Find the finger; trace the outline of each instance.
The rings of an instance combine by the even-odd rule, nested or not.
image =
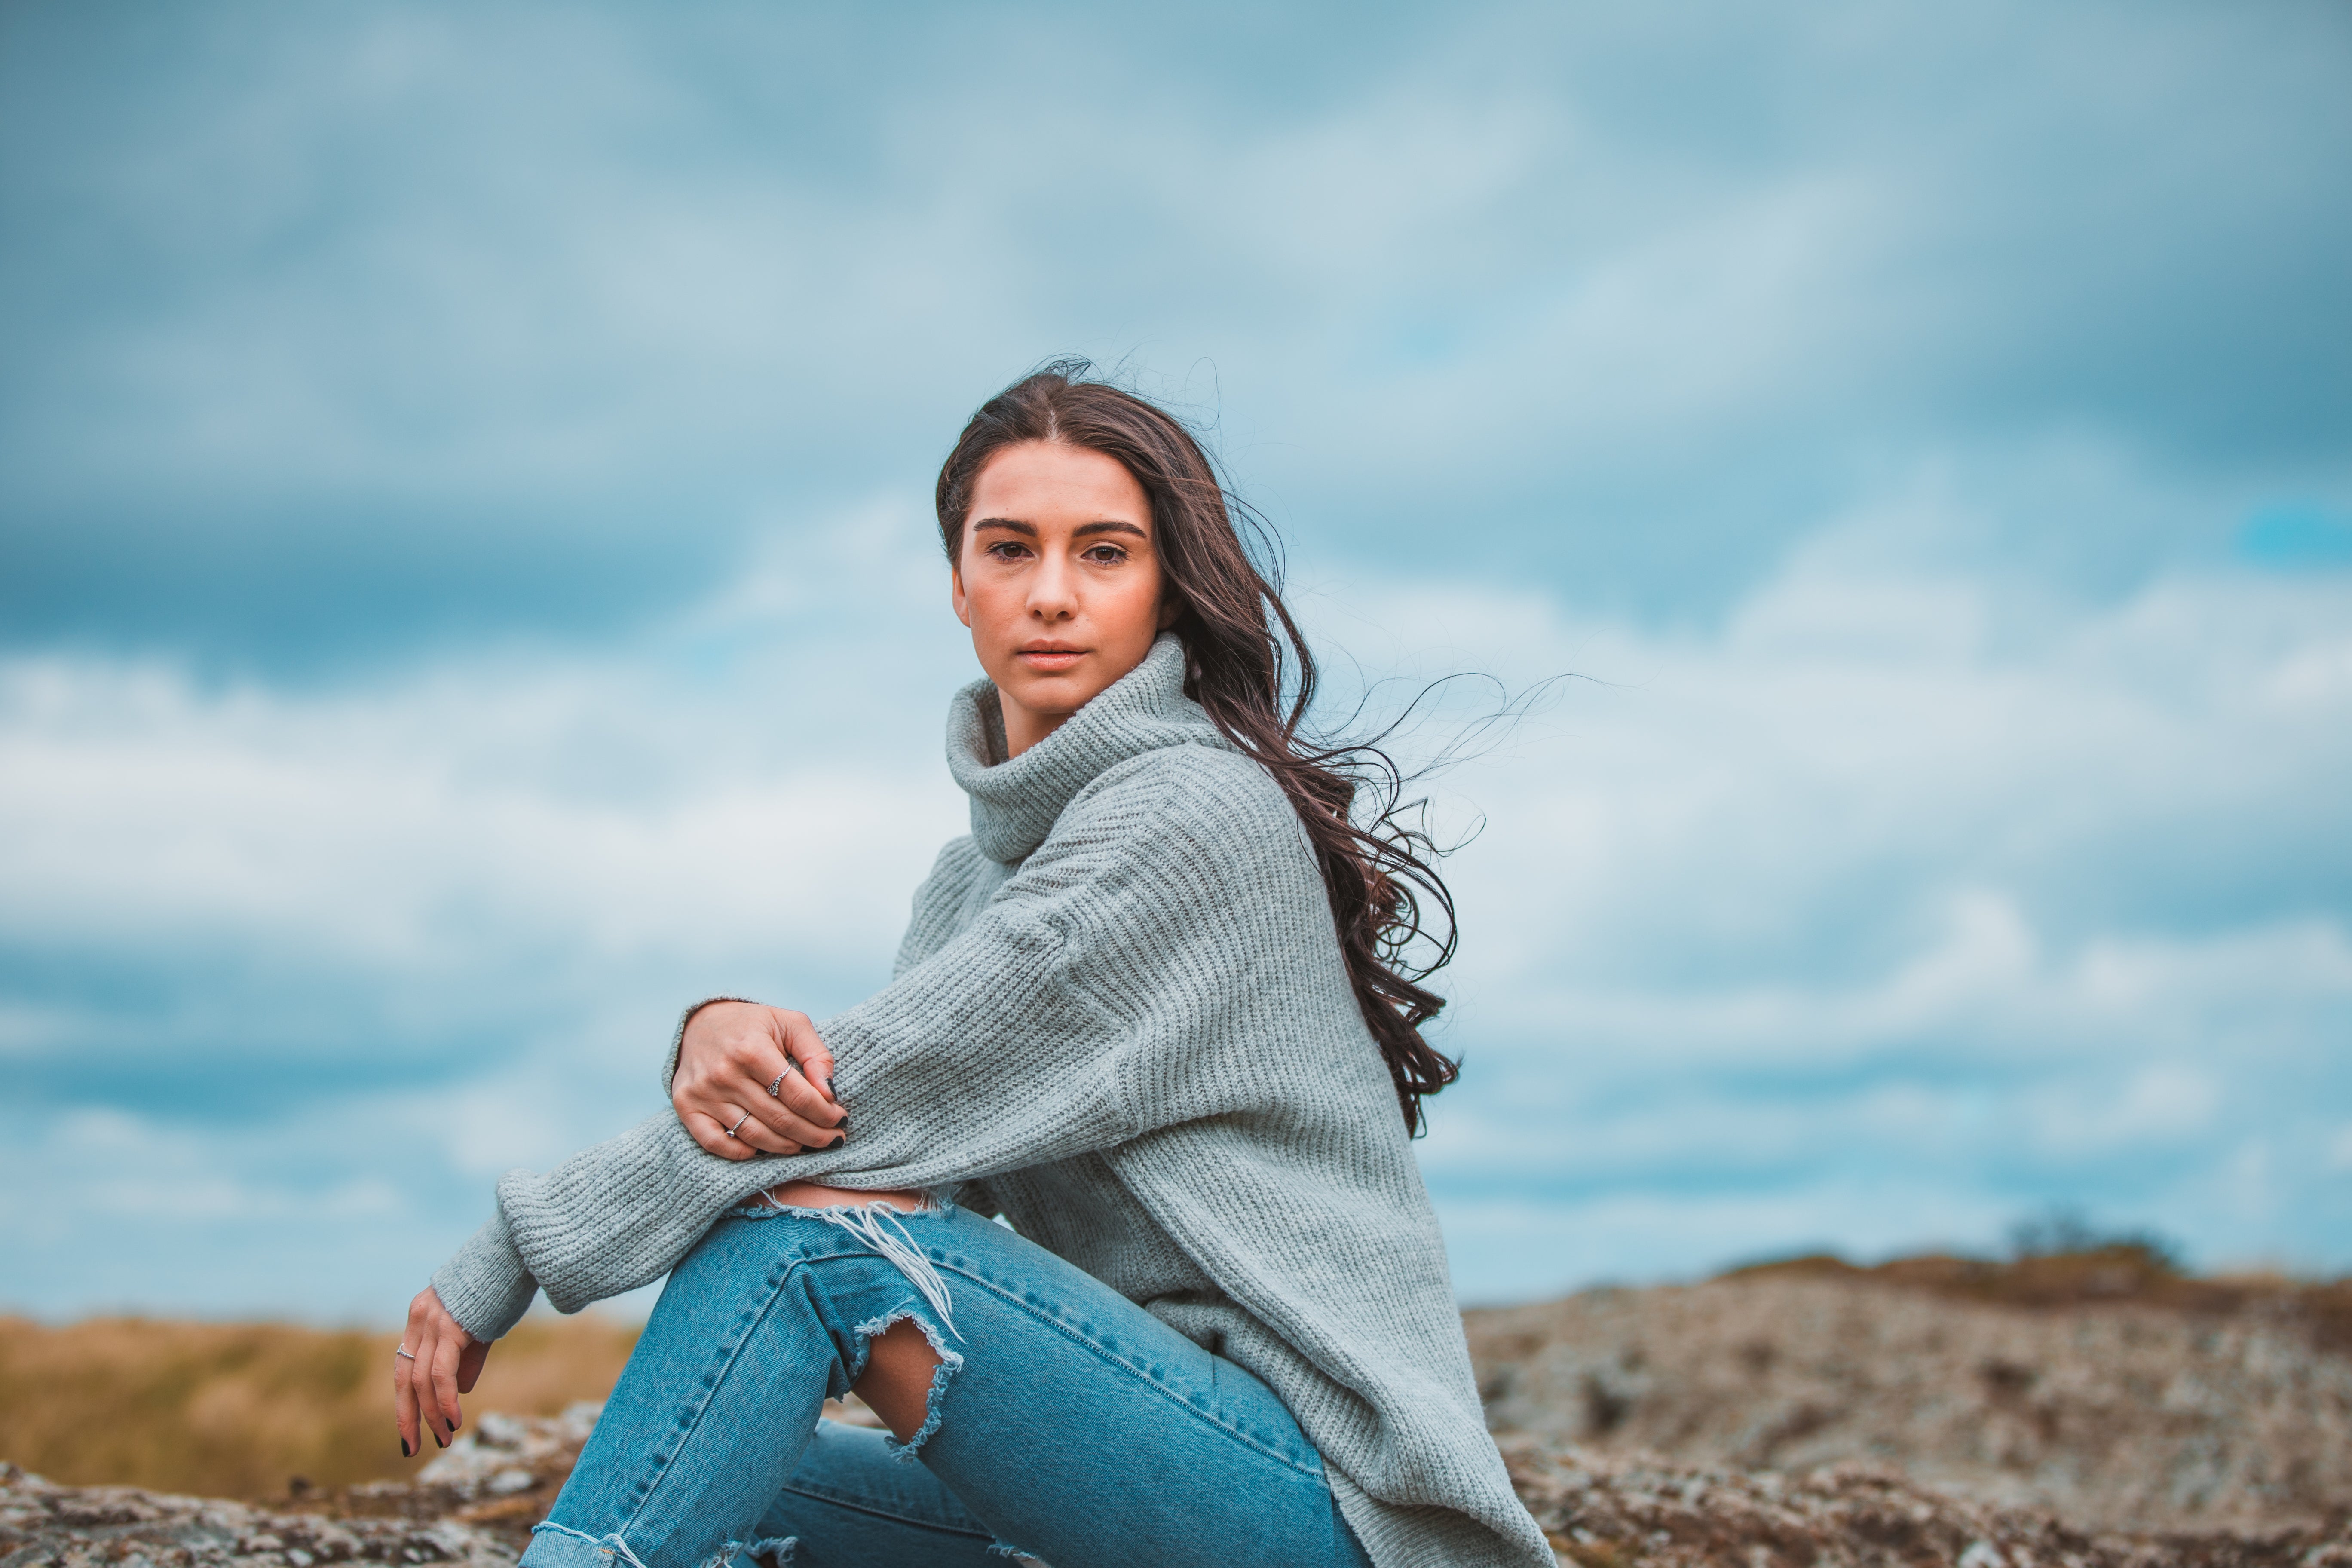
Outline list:
[[[818,1134],[814,1141],[821,1146],[845,1129],[846,1111],[836,1102],[825,1098],[822,1089],[800,1074],[787,1075],[772,1105],[781,1112]],[[777,1119],[772,1116],[765,1119],[773,1124]],[[813,1141],[803,1135],[803,1142]]]
[[[457,1363],[461,1348],[460,1334],[448,1326],[436,1338],[431,1362],[431,1384],[434,1412],[440,1417],[435,1432],[445,1443],[453,1438],[462,1418],[457,1380]]]
[[[765,1104],[747,1107],[730,1101],[721,1102],[716,1110],[723,1130],[732,1130],[733,1140],[767,1154],[798,1153],[804,1147],[827,1142],[833,1134],[810,1126],[796,1118],[782,1114],[763,1095],[751,1096]]]
[[[411,1456],[422,1451],[426,1414],[424,1404],[419,1353],[432,1338],[434,1325],[430,1309],[437,1307],[438,1300],[428,1289],[413,1300],[400,1345],[413,1353],[408,1356],[394,1356],[395,1410],[404,1451]]]
[[[413,1457],[420,1441],[417,1407],[410,1375],[412,1363],[405,1358],[395,1355],[393,1361],[394,1392],[396,1430],[402,1444],[404,1458]],[[408,1336],[404,1335],[403,1342],[404,1347]]]
[[[689,1084],[674,1085],[673,1102],[682,1114],[698,1110],[719,1121],[721,1128],[745,1131],[739,1121],[747,1109],[755,1121],[768,1128],[777,1142],[822,1148],[838,1135],[842,1118],[824,1083],[811,1085],[802,1058],[814,1062],[818,1079],[829,1079],[834,1063],[804,1014],[763,1007],[743,1021],[712,1057],[707,1070]]]
[[[725,1079],[699,1086],[680,1098],[685,1112],[698,1112],[716,1121],[722,1133],[734,1129],[741,1137],[751,1137],[754,1127],[765,1127],[777,1142],[820,1147],[835,1137],[839,1118],[800,1082],[798,1075],[784,1069],[784,1059],[780,1051],[774,1055],[775,1072],[755,1083],[730,1071]],[[780,1096],[772,1097],[766,1090],[772,1082],[783,1093],[799,1095],[799,1103],[818,1113],[815,1117],[802,1113]]]
[[[697,1111],[682,1116],[682,1123],[699,1146],[709,1152],[730,1161],[741,1161],[757,1157],[758,1151],[741,1140],[728,1137],[725,1124],[706,1113]]]
[[[784,1050],[799,1068],[802,1077],[827,1107],[838,1104],[831,1083],[836,1067],[833,1057],[805,1014],[775,1009],[777,1026],[782,1034]]]
[[[438,1415],[435,1409],[430,1382],[430,1360],[436,1337],[428,1322],[412,1331],[409,1343],[415,1359],[404,1362],[418,1428],[414,1447],[420,1455],[424,1452],[424,1444],[429,1439],[445,1447],[446,1444],[438,1432]]]
[[[431,1361],[437,1340],[433,1325],[425,1321],[412,1329],[409,1343],[415,1359],[407,1363],[411,1388],[421,1428],[416,1446],[421,1454],[424,1442],[428,1438],[446,1447],[446,1438],[440,1429],[440,1421],[430,1383]]]
[[[813,1091],[800,1091],[811,1097],[811,1108],[822,1113],[818,1121],[794,1110],[783,1099],[767,1097],[763,1088],[748,1095],[749,1106],[730,1102],[722,1108],[729,1127],[736,1124],[734,1119],[748,1109],[752,1119],[740,1127],[740,1136],[751,1138],[755,1126],[764,1128],[774,1139],[809,1148],[825,1148],[840,1134],[837,1114],[814,1099]],[[790,1084],[798,1082],[797,1079],[787,1079],[786,1092],[790,1093]]]

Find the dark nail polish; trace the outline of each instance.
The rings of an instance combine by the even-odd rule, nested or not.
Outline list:
[[[433,1436],[437,1447],[445,1448],[448,1447],[436,1431]]]
[[[824,1089],[829,1099],[837,1099],[835,1090],[832,1078],[828,1076],[824,1081]]]
[[[400,1442],[402,1456],[405,1460],[414,1457],[413,1451],[406,1438],[401,1438]]]
[[[845,1142],[845,1135],[838,1136],[826,1146],[828,1150],[836,1150],[842,1147]]]
[[[453,1434],[462,1428],[462,1415],[451,1422],[450,1428]]]

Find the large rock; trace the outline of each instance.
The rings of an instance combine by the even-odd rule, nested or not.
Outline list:
[[[2352,1363],[2294,1318],[2256,1307],[2221,1313],[2133,1301],[2039,1307],[1998,1304],[1849,1279],[1730,1278],[1692,1287],[1591,1291],[1559,1301],[1465,1315],[1492,1428],[1610,1453],[1650,1453],[1722,1470],[1797,1472],[1849,1461],[1895,1467],[1911,1479],[2005,1506],[2046,1510],[2080,1530],[2262,1531],[2290,1524],[2317,1525],[2352,1507]]]
[[[1910,1481],[1893,1468],[1843,1464],[1801,1474],[1737,1471],[1668,1461],[1653,1456],[1607,1453],[1523,1436],[1501,1440],[1515,1484],[1564,1562],[1583,1568],[2352,1568],[2352,1526],[2346,1520],[2267,1531],[2095,1535],[2068,1526],[2045,1511],[1974,1501]]]

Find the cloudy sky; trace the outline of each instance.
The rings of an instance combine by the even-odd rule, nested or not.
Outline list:
[[[722,990],[828,1012],[880,983],[913,885],[962,812],[938,757],[945,696],[971,668],[928,529],[931,475],[971,406],[1043,357],[1087,353],[1198,422],[1287,542],[1290,587],[1348,692],[1471,669],[1548,696],[1435,785],[1465,938],[1446,1041],[1468,1064],[1420,1149],[1468,1300],[1672,1277],[1799,1248],[1985,1247],[2051,1205],[2174,1237],[2200,1265],[2352,1268],[2352,14],[2331,3],[1512,6],[81,5],[19,0],[0,17],[0,1307],[387,1320],[486,1208],[498,1171],[552,1160],[659,1108],[654,1067],[680,1003]],[[1480,700],[1467,689],[1412,742],[1429,751]]]

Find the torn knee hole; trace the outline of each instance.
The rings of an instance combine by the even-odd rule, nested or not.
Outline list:
[[[893,1450],[909,1458],[939,1426],[940,1399],[963,1358],[947,1346],[939,1331],[909,1310],[858,1326],[866,1352],[865,1366],[852,1386],[862,1400],[884,1420],[895,1440]]]

